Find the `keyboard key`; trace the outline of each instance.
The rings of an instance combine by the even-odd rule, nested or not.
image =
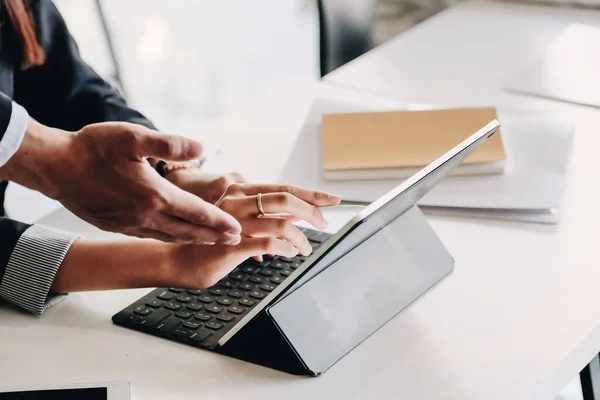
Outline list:
[[[206,329],[200,329],[197,331],[192,333],[189,337],[192,341],[200,342],[207,338],[213,334],[214,333]]]
[[[270,268],[272,268],[276,270],[280,270],[286,267],[287,265],[287,264],[281,261],[278,260],[271,263]]]
[[[219,306],[213,305],[209,305],[205,307],[205,310],[212,313],[218,313],[222,311],[223,309],[224,308]]]
[[[267,268],[265,268],[258,272],[264,276],[269,277],[273,275],[273,271]]]
[[[213,297],[206,295],[198,297],[198,301],[205,303],[211,303],[214,299]]]
[[[175,336],[182,337],[187,337],[191,334],[191,330],[183,328],[178,328],[174,330],[173,330],[172,334]]]
[[[205,324],[205,327],[215,330],[217,330],[223,327],[225,325],[221,322],[217,321],[212,321],[210,322]]]
[[[280,274],[286,277],[288,277],[292,272],[292,270],[288,269],[286,269],[282,271],[281,270]]]
[[[140,326],[145,324],[145,319],[138,315],[130,315],[128,319],[127,318],[127,323],[130,325],[136,326]]]
[[[249,293],[250,296],[257,299],[261,299],[265,297],[267,295],[261,292],[255,291],[253,291]]]
[[[202,290],[188,289],[187,292],[188,293],[192,295],[197,296],[202,294],[206,291]]]
[[[172,299],[176,296],[174,294],[167,292],[169,291],[165,291],[163,292],[157,296],[159,299],[167,301]]]
[[[232,297],[233,298],[239,298],[243,297],[244,294],[245,293],[239,290],[235,289],[229,291],[228,296]]]
[[[182,321],[174,316],[170,316],[163,321],[157,326],[157,330],[158,330],[162,332],[169,332],[176,328],[180,325]]]
[[[255,266],[250,265],[246,265],[241,267],[241,271],[242,271],[247,274],[252,274],[258,270],[259,269]],[[243,278],[242,280],[244,280]]]
[[[220,299],[216,302],[222,305],[228,306],[231,305],[235,301],[230,298],[225,297]]]
[[[263,290],[269,292],[275,289],[275,286],[271,284],[267,283],[265,283],[259,287]]]
[[[222,320],[220,321],[228,322],[234,319],[234,315],[228,314],[221,314],[217,316],[217,319]]]
[[[187,308],[194,311],[198,311],[202,309],[203,307],[204,306],[200,304],[195,302],[193,302],[186,305]]]
[[[230,278],[237,281],[244,281],[248,279],[249,275],[248,275],[244,273],[236,273],[228,275]]]
[[[175,312],[175,316],[183,319],[186,319],[190,317],[194,314],[192,311],[185,310],[181,310],[176,313]]]
[[[259,284],[264,282],[264,278],[260,276],[254,276],[250,278],[250,281],[255,283],[259,283]]]
[[[270,280],[272,283],[279,284],[284,281],[283,280],[281,277],[275,276],[271,278],[270,279]]]
[[[250,307],[257,303],[256,302],[255,300],[247,299],[243,299],[238,301],[241,305],[249,307]]]
[[[134,313],[139,314],[137,315],[145,316],[151,313],[152,313],[153,309],[144,306],[140,306],[134,309]]]
[[[169,291],[176,293],[181,293],[185,291],[185,289],[181,288],[169,288]]]
[[[209,288],[209,293],[213,294],[214,295],[219,296],[227,293],[229,291],[225,288],[218,287],[214,287],[210,289]]]
[[[309,243],[313,249],[314,250],[316,250],[320,248],[322,244],[317,242],[315,242],[311,240],[309,240]]]
[[[172,302],[169,302],[165,303],[164,307],[170,310],[171,310],[175,311],[180,309],[182,307],[180,304],[170,301]]]
[[[197,319],[201,321],[207,321],[211,319],[212,317],[213,316],[207,313],[199,312],[194,315],[194,317]]]
[[[151,301],[146,302],[146,305],[153,308],[160,308],[164,303],[165,302],[155,299],[149,300]]]
[[[320,243],[324,243],[331,235],[325,232],[315,231],[311,234],[310,235],[309,239],[312,241],[318,242]]]
[[[159,309],[144,318],[145,321],[144,326],[146,327],[153,328],[157,326],[161,321],[168,317],[172,315],[172,313],[167,310],[163,309]]]
[[[184,303],[191,302],[194,298],[191,296],[187,294],[181,294],[176,297],[176,301],[177,300]]]
[[[188,320],[190,321],[185,321],[183,324],[183,326],[189,329],[194,329],[198,328],[201,324],[198,322],[192,321],[194,320]]]
[[[301,266],[302,264],[302,262],[293,262],[295,263],[291,263],[290,266],[293,269],[295,269]]]
[[[241,314],[245,312],[246,310],[247,309],[243,307],[233,306],[231,308],[230,306],[228,310],[232,313],[237,314]]]
[[[293,258],[287,257],[279,257],[279,260],[284,262],[289,263],[294,262],[296,258],[294,256]]]
[[[228,279],[228,280],[223,281],[219,284],[222,284],[220,285],[226,288],[232,288],[236,287],[238,283],[236,281]]]
[[[264,256],[264,260],[258,264],[264,267],[269,266],[270,264],[273,260],[273,258],[269,256]]]
[[[239,284],[239,288],[246,291],[250,291],[254,289],[255,285],[252,284],[247,282],[246,282]]]

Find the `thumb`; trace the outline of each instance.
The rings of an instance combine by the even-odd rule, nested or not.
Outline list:
[[[203,147],[199,142],[185,137],[160,133],[148,129],[141,133],[138,138],[137,145],[137,155],[139,158],[150,157],[171,161],[185,161],[195,159],[201,156],[203,152]]]

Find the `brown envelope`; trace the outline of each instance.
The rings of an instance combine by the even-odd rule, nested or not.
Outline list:
[[[322,135],[323,169],[328,170],[417,167],[427,165],[493,120],[497,118],[495,108],[464,108],[460,109],[413,111],[379,112],[324,115],[322,121]],[[466,163],[480,163],[501,161],[506,158],[499,131],[463,162]]]

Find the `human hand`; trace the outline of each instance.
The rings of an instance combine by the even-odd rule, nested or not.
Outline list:
[[[201,245],[162,243],[150,240],[120,241],[104,242],[79,239],[70,248],[52,284],[51,290],[60,293],[79,291],[121,289],[143,287],[182,287],[200,289],[211,287],[246,259],[266,254],[273,254],[288,257],[293,257],[298,254],[297,248],[291,243],[271,237],[255,238],[244,237],[238,245]]]
[[[230,185],[236,183],[246,183],[246,180],[238,173],[233,173],[224,175],[220,175],[204,173],[197,169],[180,169],[167,174],[165,178],[180,188],[189,192],[212,204],[216,203],[221,197]]]
[[[292,244],[304,255],[308,255],[312,252],[312,248],[304,234],[291,222],[299,220],[304,220],[319,229],[327,228],[327,222],[318,207],[338,205],[341,200],[339,196],[323,192],[309,190],[294,186],[284,185],[263,185],[257,184],[237,183],[229,186],[216,205],[237,219],[242,227],[242,235],[248,237],[269,237],[286,241]],[[264,215],[260,212],[258,197],[260,193]]]
[[[124,123],[100,123],[86,126],[76,133],[61,132],[67,138],[54,148],[46,148],[40,157],[53,157],[44,172],[46,183],[41,191],[50,197],[58,200],[68,209],[81,218],[102,229],[139,237],[152,238],[170,242],[215,243],[235,244],[239,242],[241,229],[239,224],[232,216],[164,179],[149,165],[145,158],[152,157],[175,161],[183,161],[197,158],[202,152],[201,144],[186,138],[161,134],[139,125]],[[31,121],[28,128],[39,129],[44,126]]]

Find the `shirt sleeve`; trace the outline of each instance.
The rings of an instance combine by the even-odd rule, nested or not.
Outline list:
[[[10,158],[16,153],[22,142],[24,137],[28,122],[29,116],[26,110],[18,104],[9,100],[7,101],[8,98],[4,95],[0,93],[0,108],[4,108],[4,111],[0,111],[0,115],[4,114],[7,122],[3,127],[5,127],[0,133],[0,167],[7,163]]]
[[[0,218],[0,235],[2,239],[0,246],[0,297],[36,315],[41,315],[49,307],[65,299],[66,294],[52,293],[50,290],[52,283],[70,248],[74,241],[78,239],[78,235],[38,225],[29,226],[6,218]]]

